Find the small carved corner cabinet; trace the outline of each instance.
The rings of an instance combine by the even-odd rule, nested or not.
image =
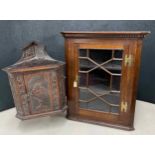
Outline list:
[[[41,44],[37,42],[32,42],[23,49],[23,54],[21,58],[18,62],[13,65],[3,69],[5,71],[8,73],[11,88],[15,104],[17,111],[17,117],[23,120],[35,117],[49,115],[56,113],[65,111],[66,107],[65,104],[65,93],[63,71],[64,63],[55,60],[50,57],[47,53],[45,47]]]
[[[122,129],[127,130],[134,130],[133,124],[135,107],[137,85],[138,75],[140,64],[140,59],[142,44],[142,40],[149,32],[140,32],[134,31],[136,32],[62,32],[62,34],[65,38],[66,61],[67,71],[67,88],[68,110],[67,118],[74,120],[88,122],[108,126]]]

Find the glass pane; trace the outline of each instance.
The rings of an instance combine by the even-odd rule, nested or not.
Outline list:
[[[112,106],[111,109],[111,113],[119,113],[119,107]]]
[[[122,62],[121,61],[113,60],[109,62],[102,66],[104,67],[113,74],[117,73],[120,74],[121,74],[121,64]]]
[[[116,50],[114,53],[114,57],[117,58],[122,58],[122,50]]]
[[[80,101],[82,101],[86,102],[96,97],[90,92],[86,89],[80,89]]]
[[[98,99],[97,99],[93,101],[91,101],[87,103],[80,102],[80,108],[84,108],[87,109],[100,111],[109,112],[109,108],[110,110],[109,106],[102,101]]]
[[[111,59],[112,55],[112,54],[111,50],[104,50],[104,53],[103,51],[102,53],[103,50],[89,50],[89,54],[91,59],[95,61],[95,62],[102,63],[110,59]]]
[[[83,71],[88,71],[94,67],[95,67],[95,64],[94,64],[90,61],[87,59],[79,59],[80,70]]]
[[[87,54],[87,50],[85,49],[80,49],[79,52],[79,56],[82,57],[86,57]]]
[[[106,50],[100,49],[102,50],[96,49],[98,50],[86,49],[80,49],[79,52],[79,106],[80,108],[93,110],[112,113],[119,113],[120,99],[120,84],[121,80],[122,60],[123,50]]]
[[[120,85],[121,77],[117,76],[113,76],[112,79],[112,89],[118,91],[120,90]]]
[[[119,93],[115,93],[111,92],[112,93],[105,94],[103,97],[102,95],[103,99],[104,99],[110,103],[111,104],[115,105],[119,105],[120,102]]]
[[[83,87],[86,86],[87,80],[87,74],[85,73],[79,73],[79,86],[82,86],[80,87],[84,86]]]
[[[110,90],[110,77],[111,77],[108,73],[101,69],[96,69],[92,71],[89,74],[88,84],[88,88],[89,88],[93,91],[98,95],[109,92]]]

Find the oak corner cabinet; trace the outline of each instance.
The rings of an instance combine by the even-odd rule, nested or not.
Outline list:
[[[134,115],[136,98],[138,75],[140,64],[140,58],[142,45],[142,41],[145,36],[151,32],[147,31],[138,31],[104,32],[70,32],[61,32],[65,39],[66,60],[67,88],[68,112],[67,116],[69,119],[86,122],[113,127],[126,130],[133,130]]]

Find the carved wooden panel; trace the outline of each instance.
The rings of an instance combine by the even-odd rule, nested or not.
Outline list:
[[[30,114],[29,105],[27,91],[25,87],[24,78],[23,74],[16,74],[15,76],[15,80],[17,89],[18,93],[17,91],[19,101],[20,101],[21,108],[24,114],[24,115],[28,115]]]
[[[54,111],[64,108],[65,104],[66,104],[65,99],[65,93],[64,78],[63,73],[61,68],[59,72],[59,70],[48,70],[35,72],[20,73],[10,74],[9,77],[12,92],[17,110],[17,116],[26,116]]]
[[[52,89],[52,96],[53,100],[52,98],[53,105],[53,109],[56,110],[58,109],[60,105],[59,104],[59,97],[60,97],[58,85],[57,75],[56,72],[50,72],[52,87],[51,91]]]
[[[51,106],[50,96],[48,91],[49,89],[49,81],[44,76],[44,72],[33,72],[35,73],[28,74],[24,74],[25,83],[27,91],[28,101],[29,99],[29,104],[31,108],[31,113],[33,114],[43,112],[50,110]]]
[[[10,84],[13,97],[15,105],[17,109],[19,115],[24,115],[24,110],[23,112],[22,107],[19,94],[18,91],[18,86],[16,84],[16,80],[15,82],[16,76],[19,76],[15,74],[9,74],[9,80]]]
[[[17,109],[17,117],[21,119],[27,119],[29,118],[41,116],[48,115],[56,113],[61,112],[65,109],[66,109],[65,102],[63,101],[65,98],[64,79],[62,69],[64,65],[64,63],[56,60],[50,57],[47,53],[45,46],[37,42],[32,42],[24,48],[23,49],[23,54],[21,58],[14,64],[3,69],[9,74],[9,75],[12,92],[14,99],[15,105]]]

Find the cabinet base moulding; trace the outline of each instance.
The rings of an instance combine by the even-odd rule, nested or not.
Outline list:
[[[87,123],[92,124],[103,126],[114,128],[123,130],[132,131],[136,129],[132,126],[125,126],[118,124],[112,124],[99,121],[95,121],[82,118],[70,116],[67,116],[67,119],[75,121],[83,122]]]
[[[26,116],[22,116],[18,114],[16,114],[16,117],[22,120],[25,120],[34,118],[41,117],[50,116],[58,114],[66,113],[67,109],[67,106],[66,106],[60,110],[54,111],[50,112],[52,111],[49,112],[37,114],[28,115]]]

